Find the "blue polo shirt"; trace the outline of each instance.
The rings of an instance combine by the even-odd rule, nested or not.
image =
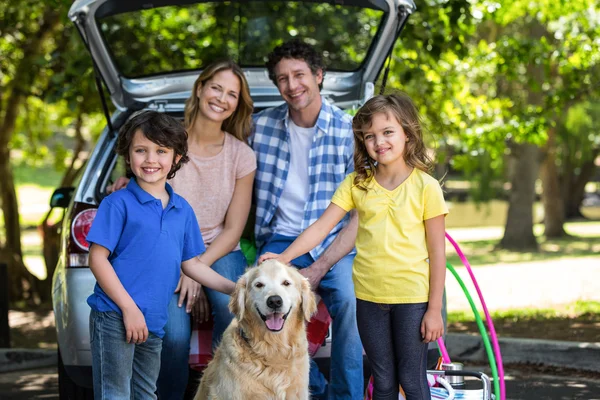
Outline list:
[[[110,251],[109,260],[122,284],[144,315],[149,332],[160,337],[164,337],[164,329],[168,316],[168,305],[179,280],[181,263],[204,252],[205,248],[195,214],[185,199],[174,193],[170,185],[165,184],[169,195],[169,204],[163,209],[161,201],[145,191],[137,184],[135,179],[131,179],[126,188],[115,192],[104,198],[100,205],[86,240],[104,247]],[[91,308],[100,312],[116,311],[121,315],[121,311],[96,282],[93,294],[86,300]]]

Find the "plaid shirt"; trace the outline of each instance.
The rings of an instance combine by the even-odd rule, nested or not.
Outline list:
[[[353,154],[354,144],[351,116],[329,103],[326,99],[322,97],[322,105],[316,125],[317,128],[309,154],[309,196],[306,203],[301,227],[303,231],[321,216],[330,203],[332,196],[345,177],[354,170]],[[255,234],[257,247],[260,248],[274,234],[270,225],[275,214],[287,178],[290,162],[288,123],[289,119],[288,105],[285,103],[280,106],[264,110],[254,116],[254,131],[250,141],[256,154],[258,166],[255,179],[254,200],[256,207]],[[348,220],[347,215],[318,246],[309,253],[316,260],[332,242],[339,231],[344,227]]]

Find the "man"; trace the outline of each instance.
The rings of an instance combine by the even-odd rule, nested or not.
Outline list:
[[[254,116],[255,124],[252,145],[257,156],[258,166],[255,181],[255,197],[256,213],[255,234],[259,255],[265,252],[281,253],[297,236],[320,216],[329,204],[335,190],[347,174],[354,170],[353,153],[353,136],[350,116],[328,102],[320,93],[325,72],[321,56],[309,45],[296,39],[275,48],[268,58],[267,65],[270,77],[279,90],[286,104],[265,110]],[[362,347],[356,324],[356,303],[352,278],[353,249],[358,224],[355,212],[345,218],[320,245],[310,252],[292,261],[322,298],[333,320],[330,381],[329,386],[315,364],[311,359],[310,388],[315,399],[363,399],[363,376]]]

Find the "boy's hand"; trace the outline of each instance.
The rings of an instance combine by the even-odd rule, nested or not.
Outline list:
[[[282,259],[280,254],[273,253],[269,252],[266,252],[259,257],[257,265],[258,264],[260,264],[265,261],[271,259],[275,259],[283,263],[287,264],[287,262],[284,262]]]
[[[422,320],[421,327],[421,333],[424,343],[427,343],[435,341],[443,335],[444,330],[443,321],[442,317],[441,312],[437,311],[427,310]]]
[[[122,310],[123,314],[123,318],[124,324],[126,331],[126,343],[132,343],[137,344],[142,343],[146,341],[148,337],[148,331],[144,316],[137,306],[130,309]]]

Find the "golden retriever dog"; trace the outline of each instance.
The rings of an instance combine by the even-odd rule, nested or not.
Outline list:
[[[309,365],[308,344],[305,324],[316,310],[316,302],[308,281],[292,267],[283,264],[275,260],[267,260],[259,266],[248,269],[236,284],[236,288],[230,299],[229,307],[235,318],[226,330],[212,360],[205,370],[194,400],[309,400]]]

